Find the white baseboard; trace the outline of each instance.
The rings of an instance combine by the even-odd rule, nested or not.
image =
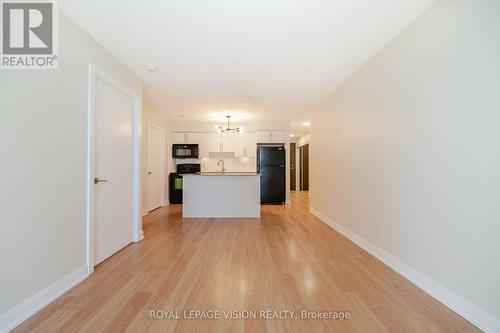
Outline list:
[[[317,210],[310,208],[310,213],[315,216],[323,222],[337,231],[407,279],[437,300],[485,332],[500,333],[500,319],[493,316],[481,308],[473,304],[429,278],[417,270],[401,261],[377,246],[371,243],[352,231],[331,219]]]
[[[31,297],[0,316],[0,333],[5,333],[11,330],[33,315],[37,312],[60,296],[83,280],[88,277],[88,268],[86,264],[51,285],[37,294]]]

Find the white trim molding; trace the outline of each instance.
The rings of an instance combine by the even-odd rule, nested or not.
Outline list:
[[[131,203],[133,207],[132,236],[132,242],[137,242],[143,240],[141,198],[141,188],[142,168],[141,170],[142,152],[141,146],[142,140],[142,97],[138,94],[124,85],[114,78],[98,68],[89,62],[88,67],[88,101],[87,124],[87,173],[86,220],[87,238],[86,244],[87,264],[89,274],[93,273],[94,269],[94,175],[95,132],[94,130],[95,124],[96,88],[96,80],[99,79],[133,99],[134,106],[133,125],[133,152],[134,157],[133,166],[133,198]]]
[[[476,305],[464,299],[460,296],[431,279],[412,267],[404,263],[379,247],[368,241],[332,219],[328,217],[314,208],[310,208],[310,213],[329,226],[334,229],[360,247],[392,269],[426,292],[431,296],[449,308],[477,327],[486,332],[496,333],[500,332],[500,319],[495,317]]]
[[[29,298],[20,304],[0,316],[0,333],[4,333],[8,332],[32,316],[44,307],[56,299],[75,286],[83,280],[88,277],[88,269],[87,265],[84,265],[49,286],[45,289]]]

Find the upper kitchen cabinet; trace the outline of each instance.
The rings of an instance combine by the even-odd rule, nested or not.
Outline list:
[[[218,133],[207,133],[206,139],[208,146],[208,152],[222,152],[222,148],[220,134]]]
[[[237,133],[209,133],[209,137],[207,139],[209,142],[209,152],[234,152],[236,157],[240,157],[241,155],[240,151],[241,141],[241,134]]]
[[[173,143],[176,144],[187,144],[188,138],[188,133],[184,133],[174,132],[173,135]]]
[[[220,133],[219,136],[220,136],[220,140],[222,147],[222,152],[233,152],[235,153],[235,157],[241,157],[241,153],[240,149],[241,145],[241,134],[239,133]]]
[[[208,143],[209,148],[208,149],[209,152],[215,152],[234,153],[235,158],[240,158],[244,157],[251,158],[256,158],[256,136],[255,132],[245,132],[243,133],[209,133],[206,139]]]
[[[188,143],[191,144],[198,144],[199,154],[199,158],[201,158],[208,157],[209,149],[209,141],[207,137],[209,133],[187,133],[188,135]]]
[[[255,158],[257,146],[256,145],[256,132],[244,132],[242,133],[224,133],[220,134],[221,138],[221,144],[223,152],[234,152],[236,158]]]
[[[242,135],[242,142],[241,153],[242,153],[241,157],[252,158],[256,158],[257,142],[257,137],[255,132],[244,132]]]
[[[188,132],[174,132],[173,135],[173,143],[176,144],[200,144],[201,138],[202,140],[201,135],[204,133]]]
[[[258,141],[256,132],[231,133],[199,132],[173,132],[173,144],[198,144],[199,148],[199,157],[202,158],[209,157],[209,152],[215,152],[234,153],[235,158],[256,158],[256,145]],[[277,143],[283,143],[284,134],[280,131],[265,131],[266,133],[271,132],[274,134],[265,136],[267,141],[260,141],[267,143],[273,143],[273,141],[269,141],[269,138],[273,139]]]
[[[257,131],[257,143],[286,143],[286,140],[285,131],[278,131],[274,130],[272,131]]]

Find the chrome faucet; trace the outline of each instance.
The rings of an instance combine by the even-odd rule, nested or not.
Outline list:
[[[220,159],[217,163],[217,167],[218,166],[222,163],[222,167],[221,172],[224,173],[225,171],[224,160],[221,159],[221,161]]]

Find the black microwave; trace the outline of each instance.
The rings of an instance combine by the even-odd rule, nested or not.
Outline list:
[[[198,158],[199,156],[199,151],[198,144],[173,144],[172,153],[172,157],[175,158],[180,158],[184,159],[191,158]]]

